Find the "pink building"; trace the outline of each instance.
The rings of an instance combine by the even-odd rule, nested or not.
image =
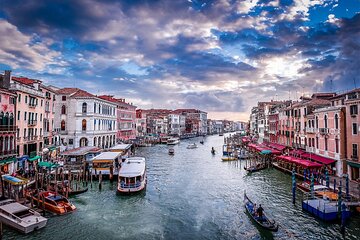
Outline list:
[[[54,125],[55,107],[56,95],[56,91],[50,87],[45,86],[41,84],[41,89],[42,91],[45,95],[43,113],[43,132],[44,146],[50,146],[55,144],[55,136]]]
[[[137,138],[136,137],[136,106],[126,102],[125,99],[119,99],[112,97],[114,96],[106,95],[102,95],[104,96],[99,96],[99,98],[113,102],[117,104],[117,141],[125,141],[133,139]]]
[[[5,75],[0,75],[0,161],[1,171],[5,173],[11,173],[13,169],[16,153],[16,126],[15,121],[16,117],[15,110],[16,94],[8,90],[10,85],[10,71],[5,71]]]

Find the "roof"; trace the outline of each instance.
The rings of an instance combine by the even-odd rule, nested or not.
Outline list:
[[[75,148],[61,153],[61,155],[66,156],[80,156],[85,155],[89,153],[96,153],[101,151],[102,149],[97,147],[89,146],[85,146],[83,147]]]
[[[121,153],[117,152],[104,152],[96,156],[92,159],[92,161],[97,160],[113,160],[117,158]]]
[[[125,150],[131,149],[129,148],[133,145],[131,144],[120,144],[116,145],[109,149],[112,150],[122,150],[120,151]]]
[[[41,83],[41,81],[40,80],[30,79],[26,77],[12,77],[12,80],[18,82],[22,84],[28,85],[32,86],[30,85],[33,85],[33,83]]]
[[[84,90],[77,88],[62,88],[57,91],[57,94],[67,95],[71,95],[71,97],[96,97],[96,96]]]
[[[30,209],[28,208],[23,205],[18,203],[11,200],[4,200],[6,201],[1,201],[0,204],[4,204],[0,206],[0,209],[4,210],[6,212],[11,213],[15,213],[19,212]]]
[[[302,159],[290,156],[286,156],[282,155],[278,157],[279,159],[284,160],[288,162],[294,163],[294,164],[309,168],[320,168],[322,165],[318,163],[307,160]]]
[[[121,168],[119,172],[119,176],[124,177],[131,177],[140,176],[144,174],[146,166],[145,165],[145,158],[141,157],[133,157],[129,158],[123,163]]]

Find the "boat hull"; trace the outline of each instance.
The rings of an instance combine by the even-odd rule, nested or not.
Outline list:
[[[40,220],[37,223],[25,226],[20,226],[22,225],[17,224],[10,220],[4,217],[0,217],[1,221],[6,225],[22,233],[27,234],[36,230],[38,230],[45,227],[47,223],[47,219],[42,217],[42,220]],[[26,221],[26,219],[23,220]]]
[[[141,192],[146,189],[146,183],[142,183],[139,187],[129,188],[122,188],[119,186],[118,185],[117,192],[117,193],[122,194],[128,194],[137,193]]]

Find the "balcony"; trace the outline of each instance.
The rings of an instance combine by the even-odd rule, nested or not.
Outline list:
[[[37,105],[35,104],[30,103],[28,104],[29,108],[36,108]]]
[[[37,120],[29,120],[28,122],[28,126],[35,126],[37,124]]]
[[[306,132],[309,133],[315,133],[315,129],[314,128],[306,127]]]
[[[319,128],[319,133],[322,135],[329,134],[329,129],[327,128]]]
[[[15,126],[0,126],[0,132],[12,132],[16,131],[17,127]]]

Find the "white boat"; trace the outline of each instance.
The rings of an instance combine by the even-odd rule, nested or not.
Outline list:
[[[47,223],[47,219],[41,216],[38,212],[34,211],[27,207],[18,203],[15,200],[9,199],[0,201],[0,221],[9,226],[16,229],[21,232],[26,234],[38,229],[45,227]]]
[[[141,190],[145,189],[147,180],[146,177],[146,169],[145,158],[143,157],[131,157],[126,159],[121,168],[119,172],[118,184],[117,191],[120,193],[132,193],[141,191]]]
[[[172,148],[171,147],[168,151],[169,155],[174,155],[175,154],[175,150]]]
[[[179,143],[180,143],[180,142],[179,138],[171,138],[167,140],[167,145],[175,145]]]
[[[187,147],[187,149],[192,149],[197,148],[197,147],[196,143],[192,143],[194,144],[189,144]]]

